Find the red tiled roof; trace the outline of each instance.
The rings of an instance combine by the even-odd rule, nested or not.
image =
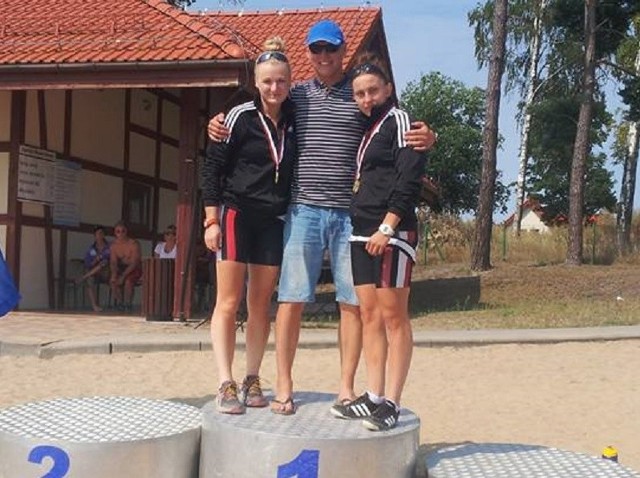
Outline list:
[[[217,28],[215,24],[205,24],[197,17],[174,7],[161,0],[3,0],[0,12],[0,65],[29,64],[177,61],[209,60],[243,58],[247,56],[236,35],[232,35],[225,29]]]
[[[354,55],[363,45],[376,23],[381,17],[381,9],[376,7],[348,8],[253,12],[219,12],[203,14],[198,18],[203,22],[214,28],[219,28],[219,24],[223,23],[235,30],[251,42],[252,46],[260,51],[264,42],[268,38],[276,35],[282,37],[286,44],[287,53],[292,67],[294,81],[306,80],[313,77],[313,69],[306,55],[305,39],[309,28],[316,22],[322,19],[328,18],[337,22],[343,30],[347,41],[347,49],[344,62],[346,67],[352,63]]]

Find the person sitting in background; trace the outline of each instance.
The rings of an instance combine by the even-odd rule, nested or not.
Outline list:
[[[84,266],[85,272],[78,280],[78,282],[85,282],[87,286],[87,290],[93,311],[98,312],[102,311],[97,300],[96,290],[99,283],[108,283],[109,277],[110,245],[106,239],[104,227],[99,225],[94,228],[94,241],[87,251],[84,258]]]
[[[114,299],[114,305],[117,310],[131,310],[133,297],[134,287],[140,279],[142,275],[141,258],[140,246],[137,240],[128,237],[128,230],[124,222],[120,221],[114,227],[114,232],[116,239],[111,243],[110,252],[110,269],[111,277],[110,281],[112,292]]]
[[[159,242],[156,246],[154,250],[154,257],[164,259],[175,259],[177,250],[176,237],[176,227],[173,225],[169,225],[166,229],[164,233],[164,242]]]

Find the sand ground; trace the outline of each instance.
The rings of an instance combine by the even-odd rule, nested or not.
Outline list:
[[[613,445],[619,450],[620,462],[635,470],[640,470],[640,340],[592,343],[569,343],[553,345],[500,345],[473,347],[416,348],[402,404],[421,417],[421,440],[423,451],[435,445],[469,442],[521,443],[550,446],[597,456],[606,445]],[[200,406],[213,398],[216,382],[213,355],[208,352],[168,352],[164,353],[58,356],[48,360],[31,357],[0,357],[0,407],[46,399],[75,396],[120,395],[173,399]],[[312,350],[299,349],[295,367],[295,379],[298,390],[336,391],[339,359],[337,348]],[[262,373],[268,386],[275,381],[274,354],[267,352]],[[238,351],[236,358],[237,377],[241,379],[244,354]],[[364,365],[358,374],[358,388],[364,387]]]

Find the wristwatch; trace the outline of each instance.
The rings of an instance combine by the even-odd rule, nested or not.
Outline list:
[[[394,229],[389,225],[384,223],[379,226],[378,231],[384,235],[388,237],[392,237],[394,234]]]

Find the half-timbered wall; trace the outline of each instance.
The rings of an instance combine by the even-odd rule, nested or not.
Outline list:
[[[26,202],[20,203],[19,228],[19,285],[22,296],[21,308],[50,308],[52,299],[58,304],[67,298],[57,292],[50,294],[49,288],[61,278],[72,279],[81,258],[92,241],[92,227],[98,223],[110,227],[124,215],[126,208],[124,202],[127,184],[135,183],[151,189],[150,223],[148,228],[133,228],[131,235],[140,240],[143,256],[150,256],[154,245],[167,225],[176,223],[179,139],[180,133],[180,89],[166,90],[134,89],[106,89],[102,90],[52,90],[27,92],[24,116],[24,144],[57,152],[57,157],[80,163],[81,169],[80,225],[76,227],[52,226],[49,208],[45,205]],[[0,91],[0,247],[6,252],[9,216],[9,168],[11,159],[11,114],[12,92]],[[207,100],[209,94],[201,92],[201,125],[208,115]],[[52,263],[52,278],[47,277],[47,259]],[[50,227],[50,253],[47,245],[47,227]],[[200,148],[205,147],[203,134]]]

